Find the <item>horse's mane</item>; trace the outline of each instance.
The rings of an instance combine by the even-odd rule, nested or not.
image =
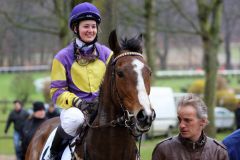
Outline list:
[[[142,53],[142,39],[141,34],[140,36],[136,36],[130,39],[125,38],[121,39],[120,45],[121,43],[121,48],[122,50],[126,50],[131,52],[135,52]]]

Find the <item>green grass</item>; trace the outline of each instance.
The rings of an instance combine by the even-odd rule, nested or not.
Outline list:
[[[7,155],[13,155],[14,153],[13,140],[12,135],[13,137],[13,126],[10,127],[8,131],[8,134],[6,135],[4,134],[5,122],[4,124],[1,120],[0,125],[0,154]]]
[[[11,86],[16,87],[19,85],[17,84],[12,84],[12,82],[16,77],[17,73],[1,73],[0,76],[0,86],[1,90],[0,95],[0,100],[11,100],[15,99],[15,95],[13,92],[12,93]],[[24,73],[24,74],[29,75],[35,80],[39,78],[42,78],[50,75],[50,73],[48,72],[32,72],[28,73]],[[34,93],[30,95],[30,99],[43,99],[41,93],[33,92]],[[21,74],[23,74],[22,72]]]
[[[182,89],[188,88],[188,87],[191,83],[197,79],[204,79],[201,77],[191,77],[193,78],[186,77],[178,78],[174,77],[176,78],[158,78],[154,83],[155,86],[163,86],[170,87],[176,92],[183,92]]]
[[[9,113],[11,110],[13,106],[11,102],[15,99],[16,99],[15,95],[12,91],[11,88],[12,84],[15,87],[18,87],[18,84],[14,84],[10,83],[13,81],[17,74],[15,73],[1,73],[0,76],[0,86],[1,90],[0,95],[0,101],[1,101],[5,100],[10,101],[10,103],[3,104],[5,103],[0,103],[0,154],[9,155],[13,155],[14,153],[13,142],[12,138],[13,134],[13,123],[11,126],[9,130],[7,135],[4,135],[5,122],[7,118]],[[29,73],[25,73],[31,76],[34,80],[45,77],[50,75],[49,72],[33,72]],[[38,100],[42,100],[44,99],[42,93],[36,92],[35,91],[30,95],[29,100],[31,101]],[[27,103],[24,108],[29,108],[31,107],[31,103]]]
[[[184,90],[187,90],[192,83],[196,80],[200,79],[204,79],[204,77],[174,77],[170,78],[159,78],[152,83],[155,86],[163,86],[170,87],[172,88],[174,92],[184,92]],[[240,76],[226,76],[226,79],[229,87],[234,88],[239,88],[240,80]]]
[[[143,141],[141,147],[141,156],[142,160],[150,160],[152,155],[152,152],[154,148],[156,145],[157,144],[162,140],[165,138],[162,137],[157,137],[159,138],[155,138],[150,140]]]

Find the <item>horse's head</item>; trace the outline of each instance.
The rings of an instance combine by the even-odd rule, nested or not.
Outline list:
[[[116,101],[115,103],[119,105],[124,110],[125,116],[125,125],[130,128],[137,133],[142,133],[148,131],[155,117],[155,113],[152,107],[149,99],[150,87],[151,71],[144,60],[142,54],[142,37],[141,35],[128,40],[126,39],[122,40],[120,45],[117,39],[116,31],[112,31],[109,38],[109,43],[110,47],[114,53],[114,58],[111,62],[113,66],[111,86],[112,86]]]

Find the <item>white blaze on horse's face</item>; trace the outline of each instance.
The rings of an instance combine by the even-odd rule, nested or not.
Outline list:
[[[150,108],[151,105],[150,104],[149,97],[146,90],[144,80],[142,74],[142,70],[144,67],[144,65],[140,60],[136,59],[132,62],[133,68],[134,66],[134,71],[136,71],[137,75],[137,84],[138,98],[140,103],[144,108],[145,111],[148,116],[149,116],[153,113],[152,112]]]

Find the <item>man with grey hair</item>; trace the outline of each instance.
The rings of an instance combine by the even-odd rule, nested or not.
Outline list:
[[[228,156],[227,151],[224,145],[209,137],[204,134],[203,129],[207,126],[208,122],[207,106],[205,104],[202,99],[192,94],[188,94],[180,99],[177,107],[177,111],[179,123],[179,134],[176,136],[167,139],[159,143],[155,148],[152,155],[152,160],[200,160],[198,159],[205,160],[228,160]]]

